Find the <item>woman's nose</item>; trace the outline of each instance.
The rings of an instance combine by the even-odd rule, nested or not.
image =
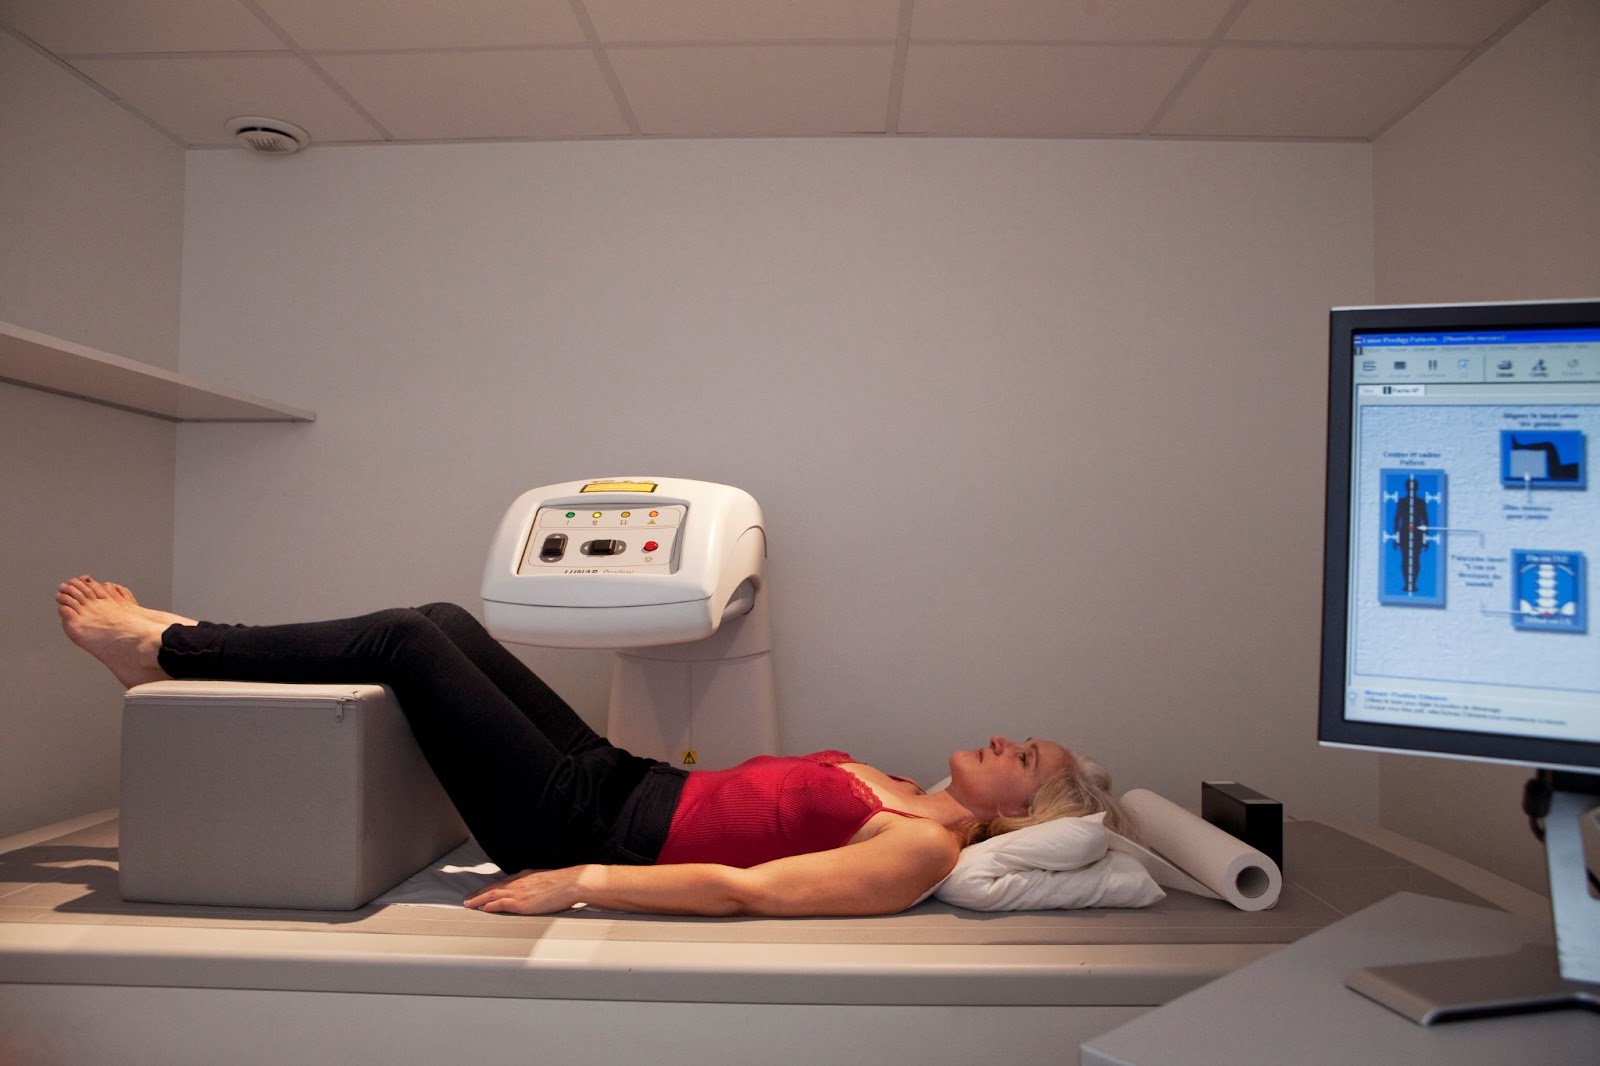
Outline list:
[[[1002,754],[1005,749],[1012,746],[1012,742],[1006,737],[1002,735],[993,735],[990,740],[990,746],[992,751],[996,754]]]

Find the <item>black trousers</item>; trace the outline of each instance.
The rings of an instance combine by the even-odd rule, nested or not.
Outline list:
[[[461,608],[451,604],[432,604],[416,609],[393,609],[351,619],[271,626],[174,625],[163,633],[158,665],[173,678],[296,683],[373,683],[392,688],[432,769],[487,855],[507,873],[593,862],[647,864],[654,861],[664,843],[686,774],[664,763],[632,755],[597,735],[560,697]]]

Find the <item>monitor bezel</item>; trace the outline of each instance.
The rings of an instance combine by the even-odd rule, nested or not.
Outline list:
[[[1485,330],[1583,326],[1600,327],[1600,299],[1504,303],[1428,304],[1332,308],[1330,314],[1323,601],[1318,739],[1322,745],[1590,772],[1600,769],[1600,743],[1350,721],[1345,716],[1345,704],[1350,538],[1350,477],[1355,337],[1360,334],[1442,330]]]

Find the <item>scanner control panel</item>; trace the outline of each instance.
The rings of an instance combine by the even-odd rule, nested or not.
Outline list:
[[[674,572],[678,537],[688,508],[682,504],[653,504],[643,501],[626,505],[585,503],[566,506],[541,506],[537,512],[517,573],[520,577],[547,574]]]

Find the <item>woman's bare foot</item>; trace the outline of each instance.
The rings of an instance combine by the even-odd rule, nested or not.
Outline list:
[[[94,585],[98,585],[106,591],[111,598],[132,608],[151,620],[161,622],[165,625],[177,624],[186,625],[198,625],[196,620],[172,613],[145,607],[139,604],[131,590],[120,584],[112,582],[99,582],[87,575],[81,575],[79,579]]]
[[[84,574],[61,584],[55,596],[64,630],[70,639],[102,662],[125,687],[171,678],[156,663],[162,633],[171,623],[185,621],[174,615],[169,622],[149,615],[163,612],[151,612],[114,594],[109,587]],[[130,601],[133,595],[122,589]]]

